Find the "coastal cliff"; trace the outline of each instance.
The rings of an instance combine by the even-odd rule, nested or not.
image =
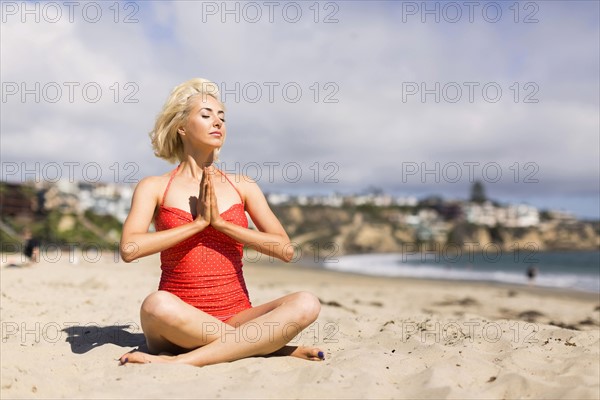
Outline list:
[[[386,253],[412,251],[418,248],[441,250],[457,246],[462,249],[489,246],[497,247],[505,251],[512,251],[516,248],[532,251],[571,250],[600,250],[600,225],[598,221],[569,221],[549,220],[530,227],[512,227],[476,225],[459,218],[454,220],[415,224],[403,223],[402,210],[391,208],[359,207],[340,208],[323,206],[303,206],[293,205],[274,207],[274,211],[285,227],[292,241],[306,254],[334,252],[338,255],[365,253]]]

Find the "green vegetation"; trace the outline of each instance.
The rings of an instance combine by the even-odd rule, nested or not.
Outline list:
[[[3,222],[19,234],[22,235],[26,227],[30,228],[34,237],[36,237],[43,243],[50,243],[62,246],[70,246],[74,245],[81,246],[92,244],[100,248],[113,250],[118,248],[118,244],[108,236],[110,231],[116,232],[120,236],[122,228],[121,223],[112,216],[100,215],[95,214],[89,210],[83,215],[93,226],[93,231],[83,224],[76,214],[66,214],[54,209],[43,216],[36,217],[32,222],[31,218],[20,218],[16,217],[8,218],[3,218]],[[1,230],[0,231],[0,240],[4,243],[20,243]]]
[[[2,230],[0,230],[0,235],[1,251],[9,250],[13,249],[16,244],[16,246],[20,245],[20,241],[7,234]]]
[[[86,218],[95,225],[102,230],[106,232],[111,232],[109,231],[114,230],[120,233],[122,228],[122,223],[111,215],[100,215],[96,214],[89,210],[84,213],[85,218]]]

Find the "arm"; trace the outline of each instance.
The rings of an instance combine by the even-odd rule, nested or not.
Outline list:
[[[160,188],[156,178],[150,177],[140,180],[134,192],[130,212],[124,224],[120,245],[120,254],[123,261],[130,262],[142,257],[165,250],[203,230],[210,222],[210,211],[208,211],[208,221],[205,209],[207,198],[201,197],[203,201],[198,201],[198,215],[194,221],[178,227],[158,232],[148,232],[158,201],[158,195]],[[200,185],[206,184],[203,180]]]
[[[247,211],[257,227],[258,231],[245,228],[224,220],[219,215],[211,177],[209,180],[209,194],[212,200],[211,224],[216,230],[220,231],[239,242],[246,245],[251,245],[262,253],[289,262],[294,257],[294,249],[287,234],[279,221],[270,208],[261,190],[256,183],[248,178],[244,179],[243,189],[244,201]]]

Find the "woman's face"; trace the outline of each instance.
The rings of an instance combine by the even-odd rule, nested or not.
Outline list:
[[[193,100],[190,112],[186,122],[180,129],[180,133],[183,133],[182,137],[183,143],[196,148],[220,148],[224,141],[226,135],[225,116],[222,105],[214,97],[207,95],[199,95]]]

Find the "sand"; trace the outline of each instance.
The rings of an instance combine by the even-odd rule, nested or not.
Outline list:
[[[600,302],[599,295],[499,285],[367,277],[324,271],[293,264],[246,263],[245,274],[252,301],[255,305],[295,291],[306,290],[318,295],[323,305],[318,320],[292,343],[317,346],[326,352],[325,362],[311,362],[289,357],[253,358],[200,368],[182,365],[118,365],[117,357],[145,342],[139,326],[139,307],[144,297],[157,287],[160,272],[158,259],[155,255],[131,264],[116,261],[111,253],[96,260],[93,254],[75,264],[64,254],[52,263],[47,259],[28,268],[2,268],[1,273],[1,398],[412,398],[491,398],[542,398],[600,399]]]

